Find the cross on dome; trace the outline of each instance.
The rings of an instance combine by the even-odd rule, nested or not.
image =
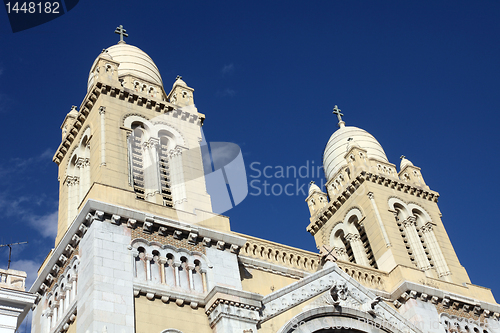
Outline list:
[[[128,37],[128,33],[127,35],[125,28],[124,30],[122,25],[120,25],[120,26],[116,28],[115,33],[120,35],[120,41],[118,42],[122,42],[125,43],[125,40],[124,42],[123,37]]]
[[[345,126],[345,122],[343,121],[341,117],[344,116],[341,112],[341,111],[336,104],[333,110],[333,114],[337,115],[339,123],[338,124],[339,127],[343,127]]]

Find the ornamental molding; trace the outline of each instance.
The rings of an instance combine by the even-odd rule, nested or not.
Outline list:
[[[58,325],[49,332],[53,333],[57,333],[66,332],[69,328],[72,323],[76,320],[77,312],[77,300],[75,299],[68,310],[65,310],[65,314]]]
[[[126,113],[122,118],[122,122],[121,120],[122,127],[123,127],[128,130],[130,130],[129,128],[125,128],[125,122],[127,118],[134,116],[142,118],[149,122],[151,120],[148,117],[142,114],[138,113]]]
[[[378,320],[398,327],[402,332],[421,333],[421,331],[388,304],[383,302],[381,298],[360,284],[339,268],[336,263],[327,262],[323,269],[299,281],[285,287],[266,296],[262,300],[262,306],[260,324],[315,297],[320,296],[303,308],[301,312],[326,307],[332,310],[329,312],[343,314],[350,311],[356,312],[373,320]]]
[[[156,241],[149,241],[143,238],[136,238],[131,241],[130,245],[131,249],[136,249],[141,246],[145,246],[150,247],[154,249],[156,247],[160,249],[167,249],[177,253],[184,253],[189,256],[193,256],[197,255],[204,259],[208,268],[213,268],[211,262],[207,256],[203,253],[198,251],[192,251],[185,248],[180,247],[176,247],[170,244],[164,244],[160,242]],[[160,260],[165,258],[160,257]]]
[[[222,319],[232,319],[254,325],[260,322],[260,313],[262,309],[262,295],[246,291],[219,286],[214,286],[205,299],[205,313],[208,317],[210,325],[212,328]]]
[[[310,273],[301,270],[289,268],[285,267],[281,265],[277,265],[262,261],[252,258],[243,256],[242,254],[238,256],[239,263],[243,265],[246,268],[256,269],[262,271],[271,273],[279,275],[296,279],[300,279],[305,277],[309,275]]]
[[[346,182],[343,192],[337,194],[332,199],[324,208],[319,209],[306,229],[314,236],[330,219],[358,189],[363,182],[368,181],[383,186],[387,187],[434,202],[438,201],[439,193],[431,190],[427,190],[420,187],[408,184],[401,180],[372,173],[361,171],[356,177],[352,177],[350,182]]]
[[[40,297],[50,290],[51,283],[47,279],[51,273],[60,270],[77,249],[79,243],[92,223],[96,222],[109,223],[116,225],[122,225],[128,228],[143,228],[144,223],[152,223],[155,231],[160,231],[161,227],[166,232],[180,232],[180,236],[187,239],[190,234],[194,233],[198,233],[197,242],[203,242],[204,246],[211,247],[215,245],[218,241],[224,241],[226,245],[222,250],[227,251],[233,250],[242,246],[246,243],[246,239],[237,235],[229,234],[200,227],[162,217],[154,216],[136,210],[109,204],[94,200],[87,200],[84,206],[78,214],[57,246],[51,253],[47,263],[44,267],[31,287],[30,292],[39,295],[35,304],[38,304]],[[211,241],[203,241],[205,237]]]
[[[138,282],[137,280],[134,280],[133,287],[133,292],[135,297],[146,296],[147,299],[151,300],[156,299],[160,299],[164,303],[175,302],[178,306],[189,305],[191,308],[196,309],[199,307],[205,306],[205,295],[197,295],[183,291],[178,291],[171,288],[162,287],[161,285],[152,285],[145,283]]]
[[[446,309],[459,310],[457,311],[465,313],[473,311],[476,316],[492,317],[496,320],[500,320],[500,305],[489,303],[471,298],[459,295],[421,284],[405,281],[391,293],[391,300],[397,309],[411,299],[417,299],[424,302],[430,302],[435,305],[439,305]]]
[[[92,110],[97,100],[101,94],[127,101],[135,105],[187,121],[201,126],[205,117],[202,113],[190,113],[185,110],[181,111],[177,106],[160,98],[141,96],[143,95],[137,93],[132,89],[121,87],[114,87],[98,81],[93,86],[88,92],[80,106],[80,110],[73,125],[68,130],[67,134],[62,140],[52,160],[59,165],[66,155],[68,151]]]

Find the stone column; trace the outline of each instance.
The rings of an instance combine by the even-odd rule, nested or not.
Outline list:
[[[182,160],[182,148],[178,147],[169,152],[169,165],[171,169],[170,178],[171,176],[171,187],[174,208],[184,210],[187,202],[186,187],[183,171],[184,172]]]
[[[417,262],[418,267],[423,270],[427,270],[430,269],[430,264],[424,250],[415,226],[416,220],[415,216],[410,216],[405,220],[401,222],[403,226],[412,250],[414,255]]]
[[[188,271],[189,286],[191,291],[195,290],[194,286],[193,275],[193,270],[195,269],[195,265],[191,263],[190,263],[186,265],[186,268]]]
[[[360,234],[348,234],[345,236],[346,240],[350,243],[357,264],[370,267],[364,247],[364,246],[360,238]]]
[[[175,285],[176,287],[180,287],[181,286],[180,284],[179,267],[181,264],[181,262],[179,261],[174,261],[172,265],[174,267],[174,271]]]
[[[373,192],[369,192],[368,195],[369,198],[374,211],[380,228],[386,245],[386,247],[391,247],[391,243],[390,242],[384,225],[377,206],[375,201]]]
[[[105,109],[107,109],[103,106],[101,106],[99,110],[100,118],[100,127],[101,131],[100,135],[101,145],[101,166],[106,166],[106,148],[105,127]]]
[[[450,275],[450,271],[448,267],[437,240],[433,230],[433,226],[431,222],[427,222],[421,229],[422,235],[426,244],[430,251],[431,256],[433,260],[439,277]]]
[[[60,306],[59,311],[59,318],[62,318],[65,312],[66,310],[67,312],[66,299],[65,294],[63,290],[61,290],[60,300],[59,302]]]
[[[78,176],[79,180],[79,185],[77,191],[75,191],[75,194],[77,194],[75,202],[75,206],[78,211],[78,207],[81,202],[83,198],[83,185],[84,181],[83,164],[83,158],[78,158],[76,162],[76,167],[75,172]]]
[[[71,292],[71,301],[73,302],[75,300],[76,296],[77,288],[77,283],[75,275],[70,278],[70,283],[72,283]]]
[[[203,292],[206,293],[208,290],[208,285],[206,273],[206,269],[205,268],[201,268],[200,271],[202,275]]]
[[[45,332],[50,332],[50,331],[52,327],[53,314],[53,310],[51,309],[49,309],[46,314],[47,320],[46,326],[46,330],[43,331]]]
[[[161,257],[160,256],[158,261],[160,266],[160,274],[161,282],[162,284],[166,284],[165,271],[165,263],[167,262],[167,258]]]
[[[145,255],[146,271],[146,279],[147,281],[151,281],[152,280],[151,267],[151,260],[153,259],[153,255],[151,254],[147,254]]]
[[[52,327],[54,327],[56,326],[59,319],[59,302],[54,300],[53,306],[52,311],[53,309],[52,323]]]
[[[157,203],[156,196],[161,193],[161,185],[159,171],[158,158],[158,154],[159,138],[150,138],[148,142],[143,142],[143,166],[144,180],[145,200],[150,202]]]
[[[64,289],[65,291],[65,308],[68,309],[69,309],[72,301],[70,294],[71,292],[71,285],[66,285]]]
[[[345,247],[334,247],[335,252],[338,254],[340,260],[343,260],[349,262],[349,258],[347,254],[347,251]]]

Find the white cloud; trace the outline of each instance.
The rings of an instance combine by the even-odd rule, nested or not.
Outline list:
[[[58,210],[45,215],[40,216],[36,215],[28,215],[28,219],[31,226],[38,230],[43,237],[55,238],[57,233],[58,219]]]
[[[28,222],[30,226],[37,230],[43,237],[55,238],[57,231],[58,213],[57,208],[55,211],[42,215],[34,213],[28,208],[23,207],[23,203],[27,202],[30,203],[36,203],[40,206],[41,201],[37,203],[37,198],[21,197],[11,200],[7,199],[8,195],[4,193],[0,193],[0,212],[7,217],[15,217],[19,220],[23,220]]]
[[[228,88],[227,88],[223,90],[218,92],[218,95],[222,96],[226,96],[233,97],[236,93],[236,91],[232,89]]]
[[[232,74],[234,72],[235,68],[234,64],[232,62],[231,64],[225,65],[223,67],[221,71],[223,75]]]

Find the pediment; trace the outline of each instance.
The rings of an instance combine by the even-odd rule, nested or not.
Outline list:
[[[289,323],[296,321],[304,323],[308,313],[317,317],[320,312],[325,317],[339,318],[347,315],[352,318],[357,317],[360,321],[376,323],[386,326],[388,330],[394,332],[421,333],[421,331],[378,296],[366,288],[340,269],[336,263],[327,262],[323,269],[264,297],[262,301],[263,306],[260,324],[298,306],[304,306],[300,315],[294,317]],[[302,305],[308,301],[307,305]],[[298,329],[297,323],[295,329]]]

